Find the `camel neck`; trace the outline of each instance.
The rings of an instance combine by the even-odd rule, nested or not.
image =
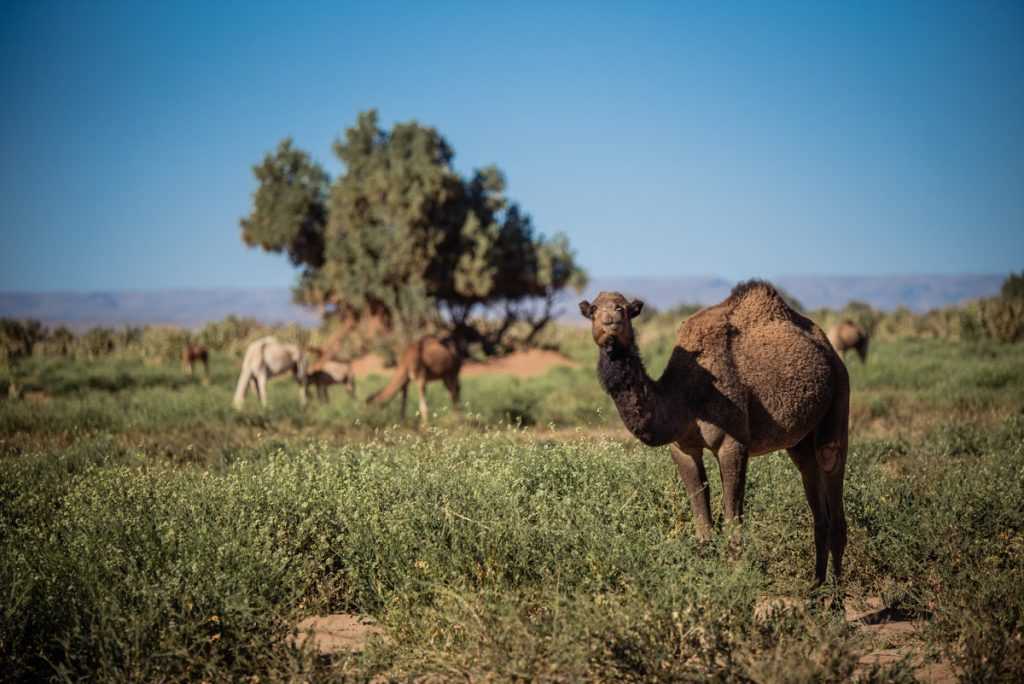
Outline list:
[[[659,385],[648,376],[635,344],[627,349],[601,347],[598,362],[598,374],[600,382],[615,404],[623,422],[633,435],[648,446],[660,446],[674,441],[681,426],[677,416],[673,417],[665,397],[661,396]]]

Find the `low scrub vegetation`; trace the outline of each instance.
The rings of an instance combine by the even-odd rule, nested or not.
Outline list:
[[[451,414],[442,387],[430,388],[437,426],[423,431],[399,423],[397,405],[374,411],[340,393],[331,404],[300,408],[293,381],[273,381],[267,411],[229,409],[237,362],[231,351],[214,352],[210,385],[186,378],[175,362],[144,364],[128,355],[109,355],[93,362],[31,354],[19,363],[27,395],[0,406],[0,679],[179,680],[412,678],[579,681],[781,681],[910,680],[914,663],[865,664],[865,636],[828,607],[873,596],[918,620],[918,655],[946,660],[968,681],[1019,680],[1024,663],[1024,349],[987,340],[968,342],[916,339],[876,344],[867,365],[851,360],[853,437],[845,495],[851,535],[844,585],[811,593],[812,528],[797,472],[783,453],[757,458],[751,466],[743,550],[737,552],[721,539],[703,546],[694,540],[689,504],[665,449],[645,449],[628,436],[593,375],[593,346],[582,329],[558,328],[545,338],[584,365],[529,379],[487,376],[464,379],[465,414]],[[332,612],[372,615],[387,631],[360,653],[320,656],[292,645],[288,638],[301,617]],[[655,375],[667,360],[673,328],[654,315],[642,329],[641,349]],[[756,606],[764,596],[793,598],[792,608],[756,618]],[[362,398],[385,383],[380,375],[359,379]],[[711,460],[713,501],[721,494]]]

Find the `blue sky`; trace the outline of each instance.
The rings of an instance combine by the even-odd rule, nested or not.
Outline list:
[[[287,134],[335,174],[342,170],[329,147],[361,110],[376,107],[385,125],[412,119],[439,128],[456,150],[456,166],[463,174],[493,161],[507,173],[510,195],[527,208],[541,232],[567,232],[582,264],[595,275],[720,275],[731,278],[800,274],[999,273],[1024,268],[1024,4],[1019,2],[699,3],[459,3],[48,2],[0,1],[0,290],[76,290],[290,285],[296,276],[284,257],[245,248],[239,238],[238,219],[247,213],[254,184],[250,167]]]

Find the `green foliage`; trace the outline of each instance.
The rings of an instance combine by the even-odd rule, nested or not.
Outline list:
[[[251,246],[259,246],[268,251],[287,253],[293,264],[315,269],[323,265],[324,235],[329,175],[303,151],[293,148],[291,137],[280,142],[275,152],[266,155],[262,163],[252,168],[259,185],[253,196],[253,209],[249,216],[240,221],[243,242]]]
[[[1024,339],[1024,297],[1013,297],[1002,296],[983,300],[978,303],[981,321],[985,333],[991,338],[1004,343],[1013,343]]]
[[[850,300],[840,313],[841,318],[852,320],[855,323],[871,337],[874,335],[882,316],[881,312],[877,311],[868,303],[858,300]]]
[[[378,128],[376,111],[361,112],[357,121],[333,146],[346,171],[332,184],[325,204],[321,198],[326,176],[287,140],[255,170],[260,183],[252,215],[243,221],[243,239],[275,251],[288,250],[294,262],[307,265],[296,289],[297,300],[313,305],[333,304],[352,318],[367,316],[417,329],[441,310],[462,322],[477,305],[502,304],[518,315],[525,300],[549,301],[541,325],[548,321],[552,296],[566,286],[581,287],[586,280],[564,235],[548,239],[536,233],[529,216],[504,196],[505,178],[495,166],[478,170],[467,180],[452,168],[453,149],[437,130],[413,122],[397,124],[389,132]],[[322,236],[321,244],[307,236]]]
[[[6,318],[0,318],[0,367],[6,367],[18,360],[32,355],[35,345],[45,338],[45,330],[40,322],[35,320],[20,321]]]
[[[1019,274],[1011,272],[1002,285],[1000,293],[1001,297],[1008,299],[1024,299],[1024,270]]]

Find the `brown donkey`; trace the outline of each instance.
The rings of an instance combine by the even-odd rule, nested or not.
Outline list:
[[[849,383],[846,368],[818,326],[789,307],[771,285],[757,280],[738,285],[723,303],[700,310],[681,325],[674,351],[660,379],[653,381],[646,373],[638,351],[631,320],[641,312],[643,304],[617,293],[600,293],[594,303],[580,302],[581,313],[592,322],[592,335],[599,349],[597,372],[601,384],[614,401],[624,423],[633,435],[649,446],[671,445],[672,455],[690,498],[699,537],[707,538],[711,531],[711,516],[703,451],[708,448],[718,460],[722,484],[725,521],[741,521],[748,458],[785,448],[800,471],[814,523],[816,585],[825,581],[830,550],[835,578],[840,579],[847,532],[843,503],[843,485],[848,439]]]

